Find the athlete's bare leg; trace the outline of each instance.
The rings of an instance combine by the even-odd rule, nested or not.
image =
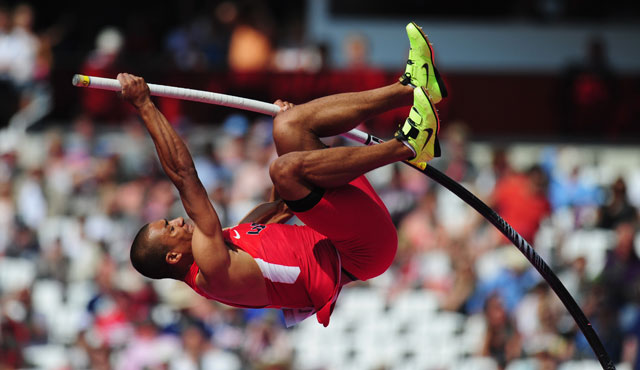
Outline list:
[[[336,94],[316,99],[281,113],[276,118],[274,124],[274,139],[279,156],[292,151],[310,150],[324,148],[319,138],[338,135],[354,128],[362,122],[370,118],[395,108],[412,105],[413,88],[395,83],[384,87],[366,91]]]
[[[366,119],[380,113],[402,106],[410,105],[413,94],[413,88],[396,83],[379,89],[360,92],[340,94],[325,97],[297,106],[278,115],[274,122],[274,140],[280,157],[271,164],[270,173],[276,189],[282,198],[288,200],[296,200],[306,197],[315,187],[328,188],[341,186],[369,171],[384,165],[413,157],[413,151],[395,139],[379,145],[358,147],[341,147],[324,149],[324,145],[318,138],[336,135],[350,130]]]

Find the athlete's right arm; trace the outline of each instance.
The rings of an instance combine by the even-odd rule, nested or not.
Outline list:
[[[206,191],[199,179],[191,156],[185,143],[164,116],[151,101],[148,86],[142,78],[122,73],[117,77],[122,86],[122,95],[137,108],[155,145],[158,156],[164,171],[179,191],[185,210],[196,226],[192,248],[194,258],[202,273],[209,277],[220,279],[219,274],[229,270],[230,256],[222,236],[222,229],[217,215],[210,201]]]
[[[279,223],[285,223],[294,216],[293,212],[288,207],[280,197],[278,193],[276,192],[275,187],[272,187],[270,198],[268,202],[262,203],[257,206],[241,219],[238,224],[253,222],[262,224]]]
[[[281,223],[286,223],[293,215],[293,214],[282,200],[268,202],[262,203],[257,206],[241,219],[238,224],[253,222],[262,224]]]

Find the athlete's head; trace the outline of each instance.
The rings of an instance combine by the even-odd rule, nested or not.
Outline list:
[[[130,252],[130,257],[133,267],[144,276],[155,279],[170,278],[182,280],[193,262],[191,247],[191,241],[194,227],[184,222],[184,218],[180,217],[169,221],[165,219],[155,221],[145,225],[141,228],[134,239]]]

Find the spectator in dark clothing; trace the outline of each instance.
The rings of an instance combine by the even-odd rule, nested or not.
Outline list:
[[[485,304],[484,312],[487,319],[487,331],[484,340],[483,347],[480,354],[484,356],[490,356],[496,360],[500,369],[504,369],[507,364],[512,360],[519,358],[522,352],[522,345],[521,336],[507,313],[503,304],[498,295],[491,295]]]
[[[634,248],[634,244],[635,228],[632,223],[626,222],[619,224],[616,228],[616,243],[612,250],[608,251],[605,265],[599,280],[607,297],[612,307],[622,307],[626,304],[640,302],[640,259]]]
[[[615,229],[619,224],[629,222],[633,223],[637,221],[637,211],[629,201],[627,194],[627,189],[626,184],[623,178],[620,177],[611,185],[609,198],[608,202],[599,209],[599,219],[598,226],[602,228],[611,229]]]
[[[562,95],[559,100],[562,120],[563,134],[575,137],[575,135],[596,137],[606,133],[611,125],[606,124],[612,120],[611,112],[615,112],[619,96],[619,87],[615,74],[606,57],[605,43],[602,39],[595,37],[588,41],[587,54],[584,62],[570,65],[565,72],[560,89]]]

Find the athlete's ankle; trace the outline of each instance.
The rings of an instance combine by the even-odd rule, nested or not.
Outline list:
[[[394,83],[400,94],[403,94],[412,99],[413,99],[413,91],[414,87],[413,86],[409,84],[405,85],[398,81],[399,82]]]
[[[397,137],[390,141],[397,143],[395,153],[397,153],[396,159],[397,157],[399,161],[401,161],[413,158],[417,155],[411,145],[407,142],[397,138]]]

